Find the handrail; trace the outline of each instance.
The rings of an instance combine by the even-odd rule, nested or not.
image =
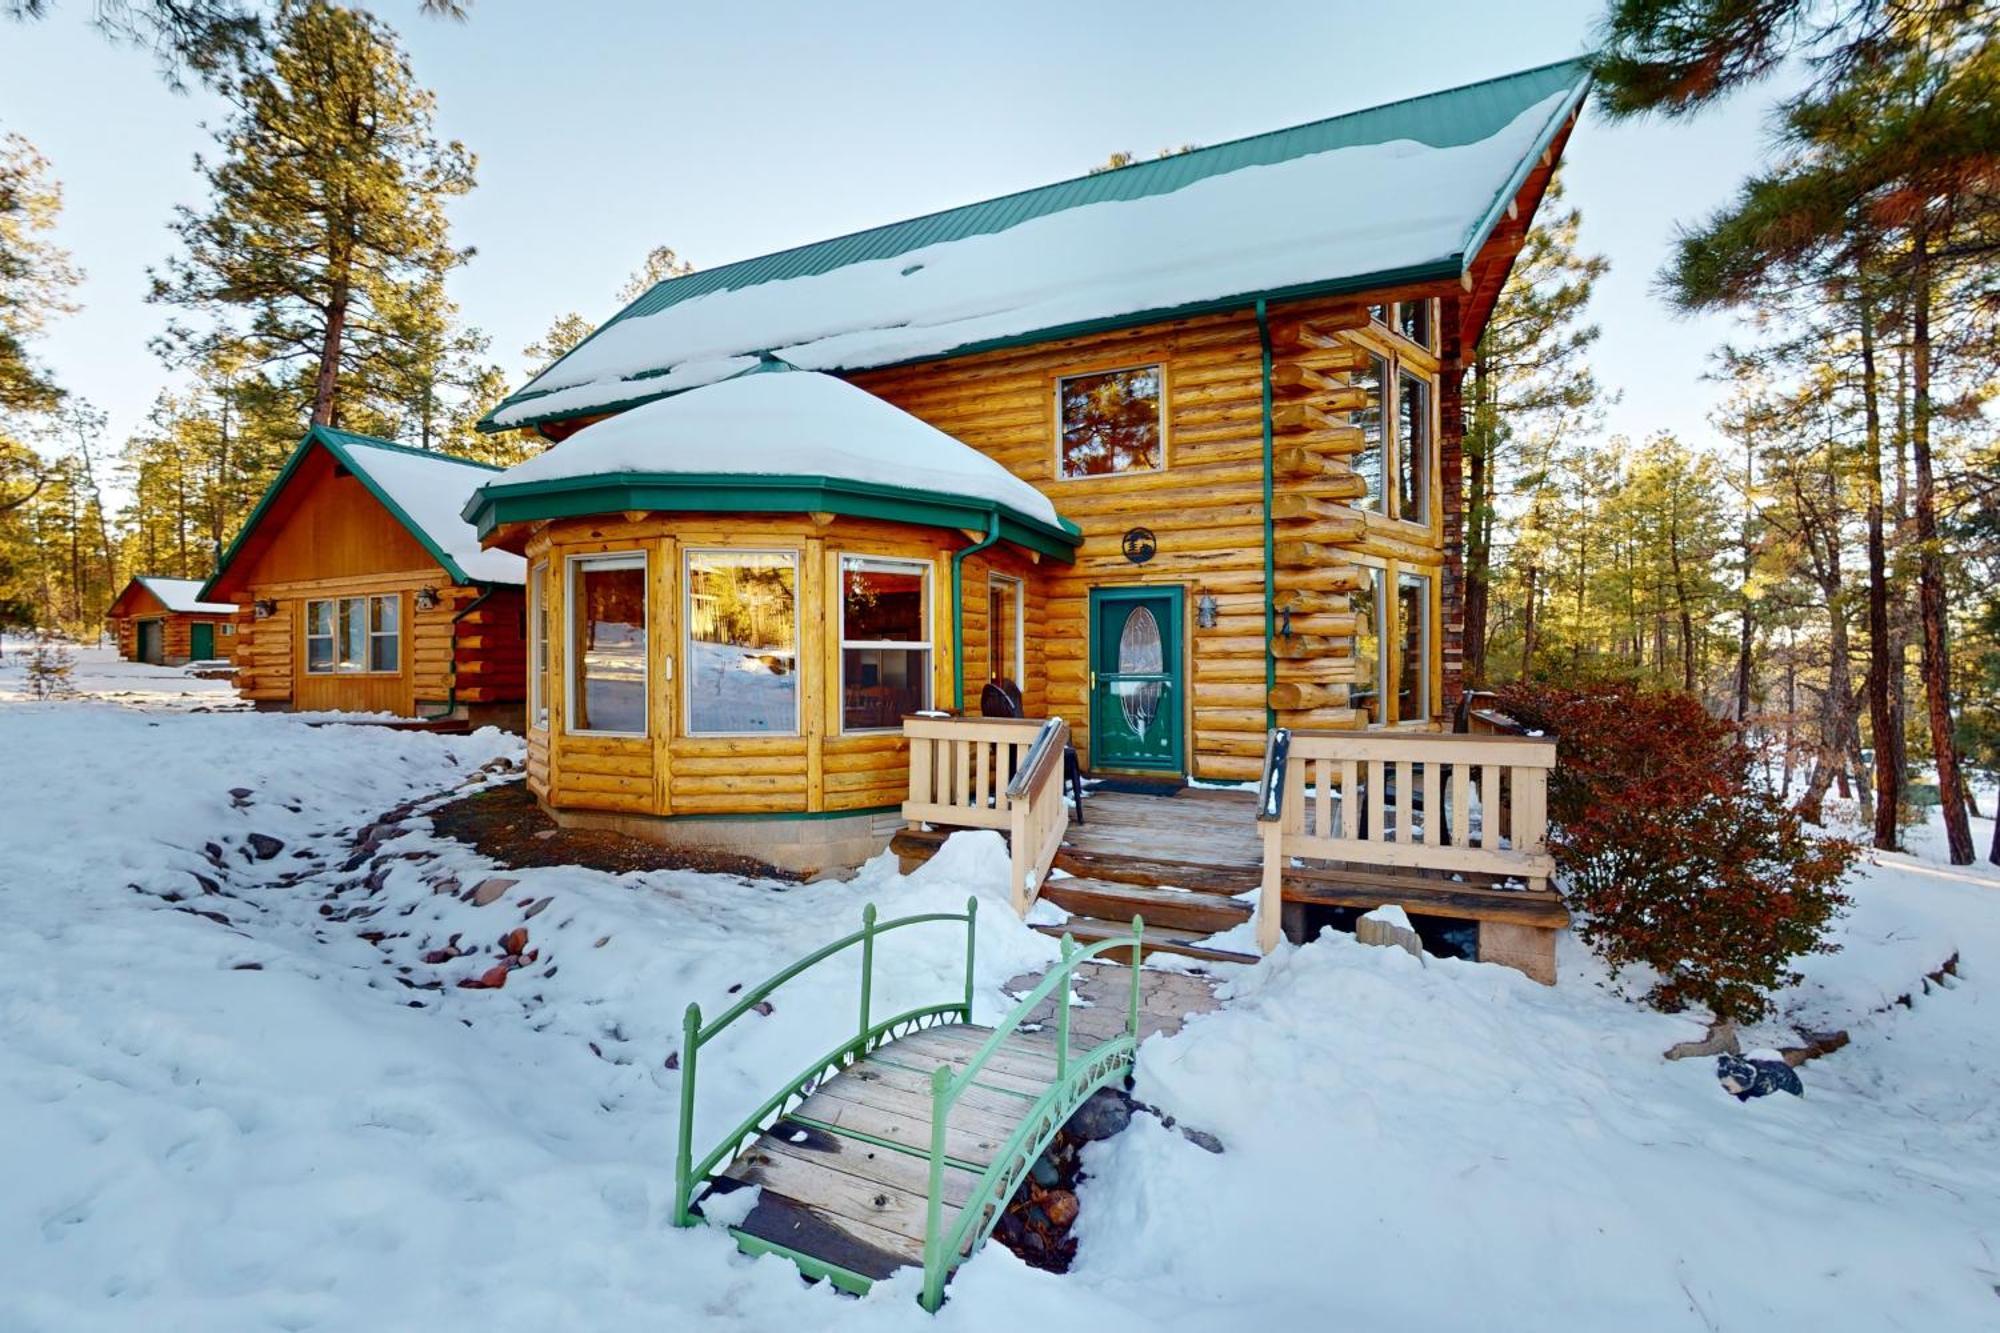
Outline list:
[[[1059,741],[1065,725],[1060,718],[1050,718],[1042,722],[1035,739],[1013,778],[1005,790],[1006,797],[1010,802],[1026,799],[1045,777],[1044,770],[1053,764],[1060,763],[1063,748]]]
[[[1071,935],[1062,936],[1060,962],[1008,1013],[955,1078],[946,1064],[933,1071],[930,1164],[924,1246],[924,1283],[920,1302],[933,1313],[941,1306],[944,1283],[974,1242],[990,1234],[1028,1167],[1066,1121],[1068,1111],[1129,1066],[1137,1048],[1143,929],[1143,917],[1133,916],[1131,935],[1103,940],[1079,951]],[[1060,985],[1063,994],[1057,1006],[1056,1076],[988,1164],[969,1194],[948,1236],[942,1227],[943,1176],[950,1111],[992,1057],[1034,1009]],[[1072,974],[1081,963],[1123,947],[1131,949],[1131,982],[1125,1030],[1072,1060],[1069,1042]]]
[[[1275,727],[1269,730],[1262,774],[1259,782],[1256,818],[1258,822],[1277,822],[1282,817],[1286,770],[1292,734],[1289,728]]]
[[[722,1015],[704,1025],[699,1002],[691,1002],[684,1013],[680,1066],[682,1078],[677,1142],[674,1226],[689,1227],[697,1220],[691,1211],[693,1191],[746,1137],[761,1130],[787,1102],[830,1069],[844,1068],[876,1045],[882,1036],[903,1025],[955,1013],[967,1024],[971,1018],[975,956],[977,899],[968,897],[964,913],[922,913],[878,923],[874,904],[864,906],[861,929],[824,945],[747,991]],[[858,1035],[832,1048],[736,1125],[699,1163],[693,1160],[695,1096],[699,1049],[773,993],[780,985],[858,943],[862,946]],[[871,1020],[874,943],[876,937],[901,928],[939,922],[963,922],[966,927],[966,962],[961,999],[914,1008],[879,1023]]]

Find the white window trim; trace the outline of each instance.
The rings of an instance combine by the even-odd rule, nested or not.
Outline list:
[[[549,566],[545,560],[530,567],[527,604],[529,635],[529,727],[546,731],[550,725],[547,671],[550,656],[546,620],[547,591],[545,585]]]
[[[796,737],[802,734],[804,667],[802,660],[802,606],[801,553],[795,548],[696,547],[684,550],[682,558],[681,602],[682,648],[686,660],[682,672],[682,734],[687,738],[770,737]],[[696,557],[777,556],[789,562],[793,575],[793,636],[792,640],[794,721],[790,730],[696,730],[694,723],[693,689],[696,673],[693,667],[692,564]]]
[[[935,706],[935,618],[933,564],[925,560],[870,555],[858,552],[841,554],[837,568],[838,577],[834,594],[838,602],[837,629],[840,665],[838,691],[840,725],[837,734],[846,735],[880,734],[900,730],[900,723],[885,727],[849,728],[846,723],[846,653],[848,649],[922,651],[928,656],[923,705],[926,709]],[[920,571],[923,583],[922,606],[925,638],[921,640],[849,640],[846,635],[845,614],[845,573],[850,565],[870,565],[900,571]]]
[[[395,677],[404,674],[402,593],[345,594],[337,596],[305,599],[303,612],[305,633],[301,636],[304,647],[304,674],[312,676],[350,677],[355,676]],[[396,641],[398,664],[392,670],[367,665],[355,670],[342,670],[339,666],[339,648],[342,638],[342,605],[355,601],[362,601],[367,619],[363,635],[368,664],[373,662],[375,639],[392,638]],[[374,604],[378,600],[394,600],[397,605],[397,626],[393,633],[381,633],[372,629]],[[333,632],[330,636],[311,634],[313,606],[328,602],[335,607]],[[324,669],[315,669],[312,665],[311,643],[316,639],[327,639],[333,646],[332,665]]]
[[[1054,434],[1053,480],[1059,482],[1086,482],[1140,474],[1164,473],[1170,465],[1167,414],[1167,368],[1164,360],[1126,365],[1078,371],[1056,376],[1053,390]],[[1107,376],[1147,370],[1154,372],[1156,383],[1156,415],[1160,462],[1153,468],[1070,475],[1065,469],[1063,417],[1062,405],[1064,385],[1071,380]]]
[[[1013,656],[1022,677],[1026,677],[1025,658],[1025,625],[1026,591],[1025,580],[1015,576],[989,572],[989,583],[1001,583],[1013,587],[1015,612],[1011,635],[1013,642]],[[989,637],[994,633],[993,627],[989,623],[988,630]],[[1015,681],[1025,689],[1025,680]]]
[[[566,650],[564,654],[565,733],[570,735],[624,738],[646,738],[650,733],[650,645],[654,628],[650,623],[650,605],[644,609],[644,628],[648,649],[642,660],[642,725],[637,731],[577,728],[575,724],[581,655],[576,650],[577,575],[585,569],[639,569],[649,589],[647,552],[641,550],[569,555],[564,563],[563,630]]]

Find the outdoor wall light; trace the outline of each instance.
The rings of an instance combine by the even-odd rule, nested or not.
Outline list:
[[[1288,638],[1292,637],[1291,616],[1291,610],[1287,608],[1281,608],[1278,613],[1280,622],[1279,633],[1281,637]]]
[[[1218,605],[1214,595],[1203,592],[1198,596],[1196,606],[1196,619],[1199,628],[1209,629],[1216,627],[1218,616]]]
[[[437,587],[426,585],[418,589],[415,596],[415,604],[417,609],[423,611],[435,610],[439,603],[439,595]]]

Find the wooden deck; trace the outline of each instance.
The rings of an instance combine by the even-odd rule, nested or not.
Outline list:
[[[931,1073],[941,1065],[961,1072],[994,1030],[977,1025],[953,1024],[914,1032],[882,1046],[827,1081],[788,1115],[779,1119],[718,1175],[706,1198],[750,1186],[762,1187],[755,1205],[735,1230],[739,1235],[835,1265],[869,1279],[885,1278],[902,1266],[923,1266],[932,1125]],[[942,1222],[948,1232],[988,1166],[1056,1077],[1056,1042],[1052,1034],[1018,1031],[1011,1033],[952,1110],[947,1123]],[[1072,1050],[1081,1056],[1089,1047],[1072,1037]]]

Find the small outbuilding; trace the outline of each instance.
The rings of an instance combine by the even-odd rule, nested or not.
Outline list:
[[[451,717],[518,727],[524,688],[523,559],[505,550],[484,550],[459,511],[478,486],[496,475],[491,466],[316,425],[301,442],[232,543],[202,595],[237,602],[236,687],[260,707],[388,713],[404,717]]]
[[[140,575],[130,579],[106,613],[121,658],[164,666],[180,666],[192,661],[233,660],[236,640],[236,604],[202,599],[202,581]]]

